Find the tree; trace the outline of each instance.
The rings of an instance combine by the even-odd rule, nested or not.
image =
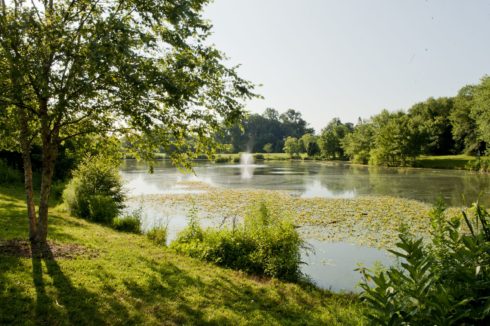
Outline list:
[[[341,142],[348,133],[352,132],[353,127],[351,123],[343,124],[339,118],[335,118],[330,121],[326,127],[322,129],[320,137],[321,149],[324,156],[331,159],[344,159],[345,157]]]
[[[370,152],[374,144],[374,136],[375,132],[373,126],[371,122],[365,122],[360,120],[352,133],[347,134],[341,143],[345,153],[354,163],[358,163],[367,164],[370,158]]]
[[[299,156],[300,149],[300,145],[298,139],[294,137],[287,137],[287,138],[284,145],[284,152],[289,154],[291,157],[298,156]]]
[[[409,159],[413,162],[417,156],[421,153],[425,138],[423,133],[420,128],[421,122],[410,118],[410,117],[402,111],[391,113],[385,110],[373,118],[373,125],[376,131],[374,139],[375,146],[370,153],[370,162],[377,165],[402,166],[406,165]]]
[[[449,117],[453,109],[453,98],[430,98],[424,102],[418,103],[411,107],[409,111],[409,117],[420,122],[420,126],[423,130],[427,139],[423,147],[423,151],[427,154],[434,155],[447,155],[455,152],[455,144],[452,135],[452,126],[450,122]]]
[[[302,152],[306,152],[309,157],[312,157],[317,155],[321,153],[320,148],[318,144],[318,140],[316,136],[311,133],[305,133],[300,139],[300,148]]]
[[[265,144],[263,148],[264,152],[268,153],[272,153],[273,151],[273,145],[270,143],[266,143],[268,144]]]
[[[172,158],[175,163],[188,164],[186,159],[204,151],[211,151],[215,145],[213,135],[222,123],[229,125],[242,116],[243,108],[240,99],[253,97],[253,85],[238,77],[234,69],[222,65],[223,56],[217,49],[204,44],[212,26],[200,15],[207,0],[186,0],[70,1],[66,0],[24,1],[1,1],[0,3],[0,111],[1,147],[22,152],[30,239],[36,243],[45,243],[47,235],[48,215],[48,202],[56,158],[60,144],[78,136],[94,133],[111,135],[126,134],[140,156],[149,159],[157,144],[166,147],[173,146]],[[32,170],[31,149],[35,144],[42,147],[42,164],[39,209],[36,215]]]
[[[285,135],[291,136],[297,138],[299,138],[306,133],[313,133],[314,131],[313,129],[308,127],[308,123],[303,119],[301,113],[292,109],[288,109],[288,110],[280,115],[280,119],[283,124],[284,131]]]
[[[475,99],[471,114],[473,118],[476,122],[478,138],[479,142],[478,150],[482,150],[485,145],[490,143],[490,76],[485,76],[477,86],[474,93]]]
[[[468,85],[460,89],[454,100],[454,107],[449,117],[452,127],[452,136],[459,151],[463,150],[468,153],[476,151],[478,144],[478,140],[476,122],[471,113],[473,105],[473,96],[476,86],[472,85]]]

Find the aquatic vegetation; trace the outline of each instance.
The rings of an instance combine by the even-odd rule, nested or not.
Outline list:
[[[188,202],[193,202],[198,210],[207,217],[222,219],[229,222],[233,219],[242,219],[250,203],[256,203],[266,201],[272,211],[279,210],[288,212],[296,225],[300,226],[299,232],[305,237],[331,241],[345,241],[380,248],[393,248],[398,240],[397,231],[402,222],[410,226],[410,231],[428,240],[431,220],[427,217],[431,206],[418,201],[386,196],[380,197],[360,197],[352,199],[300,198],[283,191],[215,188],[203,183],[195,182],[186,182],[186,186],[206,191],[198,194],[182,194],[152,195],[144,196],[145,205],[180,208],[188,206]],[[451,208],[444,213],[449,217],[458,215],[458,208]]]

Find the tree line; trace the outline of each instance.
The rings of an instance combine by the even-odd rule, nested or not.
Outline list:
[[[276,110],[269,108],[262,114],[251,114],[244,119],[242,126],[236,125],[224,130],[219,138],[226,151],[235,152],[245,151],[256,152],[287,152],[293,157],[305,152],[308,156],[337,160],[350,160],[356,163],[395,166],[412,165],[418,155],[451,155],[464,153],[474,155],[485,155],[486,144],[490,142],[490,76],[484,76],[478,84],[465,86],[453,97],[431,98],[415,104],[406,111],[397,111],[391,112],[385,109],[378,114],[366,119],[359,118],[356,124],[348,122],[344,123],[338,118],[332,119],[317,135],[308,125],[299,112],[291,109],[281,114]]]

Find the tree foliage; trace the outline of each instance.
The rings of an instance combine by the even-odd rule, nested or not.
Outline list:
[[[343,124],[339,118],[333,118],[328,124],[321,132],[320,137],[320,145],[322,153],[324,156],[330,159],[345,159],[344,150],[341,145],[342,141],[353,129],[353,125],[350,123]]]
[[[239,124],[226,129],[218,138],[221,143],[231,143],[235,152],[240,152],[244,151],[251,152],[268,152],[264,149],[264,145],[271,144],[272,148],[272,152],[282,152],[284,147],[284,141],[289,136],[299,138],[307,133],[313,133],[313,129],[309,128],[307,122],[302,118],[301,113],[291,109],[281,114],[276,110],[268,107],[263,114],[250,114]]]
[[[292,157],[299,156],[300,150],[301,152],[301,147],[300,143],[297,138],[293,137],[287,137],[287,138],[284,144],[284,152],[288,154]]]
[[[149,159],[157,146],[173,147],[172,158],[176,163],[186,164],[188,158],[201,152],[211,151],[214,146],[214,132],[223,124],[230,125],[242,116],[243,110],[240,99],[252,96],[250,83],[238,77],[234,69],[222,65],[223,53],[205,43],[212,25],[200,16],[206,0],[71,1],[20,1],[0,1],[0,119],[1,147],[20,151],[23,156],[28,213],[30,221],[30,238],[38,242],[46,241],[48,202],[55,161],[60,144],[72,138],[91,133],[115,135],[125,133],[140,156]],[[32,183],[31,148],[37,144],[42,148],[42,178],[38,216],[34,204],[34,191]]]

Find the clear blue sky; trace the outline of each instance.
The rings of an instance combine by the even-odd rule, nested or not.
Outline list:
[[[407,109],[413,104],[429,97],[452,96],[464,85],[478,82],[483,75],[490,74],[490,1],[462,0],[458,1],[442,0],[336,0],[216,0],[206,9],[205,16],[214,24],[214,33],[210,40],[230,57],[229,64],[242,64],[239,70],[242,76],[262,86],[258,92],[266,98],[248,103],[248,110],[261,113],[266,107],[273,107],[281,112],[291,108],[300,111],[305,119],[318,131],[331,119],[338,116],[343,121],[356,122],[359,116],[366,118],[377,113],[384,108],[391,110]]]

